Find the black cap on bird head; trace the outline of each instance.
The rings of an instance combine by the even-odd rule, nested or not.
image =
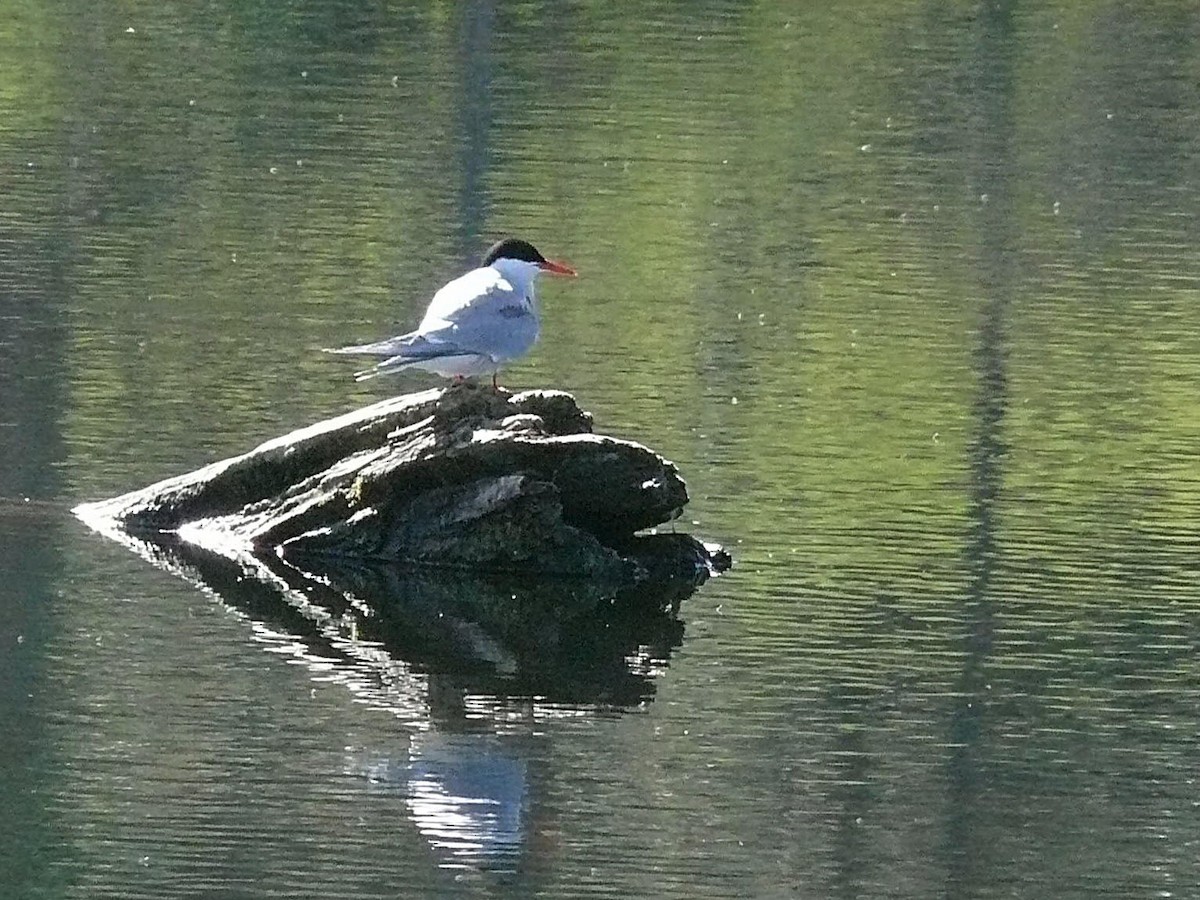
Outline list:
[[[509,237],[499,241],[490,248],[483,259],[482,267],[487,267],[503,259],[522,261],[536,265],[542,272],[573,277],[577,274],[575,270],[564,263],[545,258],[531,243],[521,239]]]
[[[482,265],[486,267],[501,259],[512,259],[539,264],[545,262],[546,258],[530,243],[522,239],[507,237],[497,242],[490,247],[483,260]]]

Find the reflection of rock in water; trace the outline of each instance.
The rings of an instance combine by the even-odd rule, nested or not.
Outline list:
[[[639,659],[665,660],[682,639],[683,628],[675,614],[681,601],[702,579],[692,567],[690,581],[679,578],[656,581],[625,592],[615,592],[586,581],[574,579],[523,579],[474,576],[462,573],[417,571],[324,560],[323,584],[354,600],[356,624],[360,637],[377,642],[426,673],[446,697],[458,692],[498,696],[539,696],[558,702],[634,705],[653,693],[648,671],[629,662]],[[679,541],[683,536],[664,536],[667,540]]]
[[[279,560],[239,554],[226,556],[169,539],[155,545],[116,531],[111,535],[156,565],[205,589],[252,622],[254,638],[309,665],[321,681],[339,682],[369,704],[387,709],[411,725],[408,750],[361,750],[346,762],[346,772],[363,778],[371,789],[395,793],[406,813],[445,866],[502,874],[515,871],[526,846],[531,805],[528,767],[519,745],[534,723],[544,718],[634,705],[653,695],[653,678],[682,639],[683,627],[675,615],[679,604],[704,577],[666,581],[631,594],[608,594],[578,580],[498,580],[357,565],[341,572],[311,573]]]
[[[163,536],[163,543],[149,543],[116,530],[111,535],[156,564],[202,586],[255,622],[255,638],[312,665],[324,680],[341,681],[362,700],[413,720],[456,721],[469,706],[471,716],[509,721],[514,708],[553,717],[562,705],[620,707],[635,705],[654,695],[653,678],[682,639],[683,627],[676,614],[680,602],[707,577],[689,561],[695,540],[680,534],[655,537],[637,552],[661,561],[645,567],[660,576],[618,593],[582,579],[515,579],[323,559],[324,571],[302,570],[296,561],[238,553],[223,555]]]

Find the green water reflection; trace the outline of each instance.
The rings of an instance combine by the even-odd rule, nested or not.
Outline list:
[[[1116,896],[1196,889],[1197,532],[1200,504],[1200,22],[1193,3],[653,3],[37,3],[11,0],[0,27],[0,497],[70,502],[112,494],[235,451],[279,431],[430,380],[361,385],[319,347],[375,338],[413,325],[429,295],[499,234],[515,231],[581,270],[570,290],[544,285],[544,343],[506,375],[507,384],[571,389],[607,431],[647,442],[678,462],[693,491],[690,529],[732,545],[739,566],[685,605],[686,634],[643,715],[542,729],[523,751],[533,812],[519,872],[496,891],[674,896]],[[165,687],[123,712],[118,728],[80,698],[116,695],[190,651],[198,626],[164,629],[188,590],[122,568],[88,539],[63,537],[61,521],[4,509],[3,698],[9,772],[0,783],[21,834],[0,856],[22,896],[165,896],[180,877],[217,890],[258,869],[243,857],[201,862],[209,827],[238,845],[234,811],[198,824],[185,803],[194,773],[171,770],[166,805],[178,815],[161,869],[137,862],[154,829],[127,824],[164,801],[147,788],[114,788],[121,740],[154,771],[164,716],[181,746],[202,735],[215,767],[245,739],[238,698],[213,691],[196,713]],[[474,882],[437,881],[410,830],[402,854],[351,839],[347,881],[305,854],[337,804],[312,786],[324,739],[336,747],[356,711],[331,698],[311,725],[302,689],[274,674],[290,717],[253,727],[307,728],[308,751],[258,787],[271,797],[260,824],[312,813],[280,842],[279,881],[336,896],[371,896],[415,873],[422,891],[455,895],[483,889]],[[131,637],[120,654],[89,641],[119,619]],[[373,839],[402,827],[394,809],[369,822]],[[259,691],[259,669],[237,678],[242,701]],[[146,599],[128,620],[111,595]]]

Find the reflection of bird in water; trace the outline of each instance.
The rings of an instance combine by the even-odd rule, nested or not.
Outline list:
[[[413,738],[407,767],[391,759],[375,760],[360,768],[374,784],[402,791],[413,822],[434,849],[447,855],[443,866],[471,866],[499,872],[515,871],[526,839],[527,789],[527,763],[513,752],[494,734],[450,734],[433,731],[420,733]]]
[[[535,278],[542,272],[572,276],[577,273],[567,265],[546,259],[533,245],[523,240],[508,237],[492,246],[484,258],[481,266],[446,284],[434,296],[417,330],[378,342],[327,350],[332,353],[383,356],[384,360],[373,367],[356,373],[358,381],[412,367],[457,379],[491,373],[494,387],[498,370],[503,365],[528,353],[538,338],[540,323],[534,289]]]

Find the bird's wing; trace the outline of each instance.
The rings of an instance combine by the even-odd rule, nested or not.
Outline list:
[[[497,360],[511,358],[525,352],[537,337],[538,321],[528,298],[493,268],[483,268],[471,272],[443,288],[434,298],[418,331],[432,341],[455,345],[467,351],[489,356]]]
[[[537,321],[525,299],[496,269],[487,267],[474,270],[449,283],[435,294],[418,329],[409,333],[377,342],[327,350],[333,353],[371,355],[400,358],[395,362],[433,359],[440,357],[465,355],[506,356],[513,346],[528,345],[530,332],[536,337]]]
[[[463,325],[501,315],[501,310],[507,307],[523,305],[524,299],[520,292],[494,268],[484,267],[472,271],[448,283],[434,295],[418,330],[425,335],[437,330],[446,324]]]

